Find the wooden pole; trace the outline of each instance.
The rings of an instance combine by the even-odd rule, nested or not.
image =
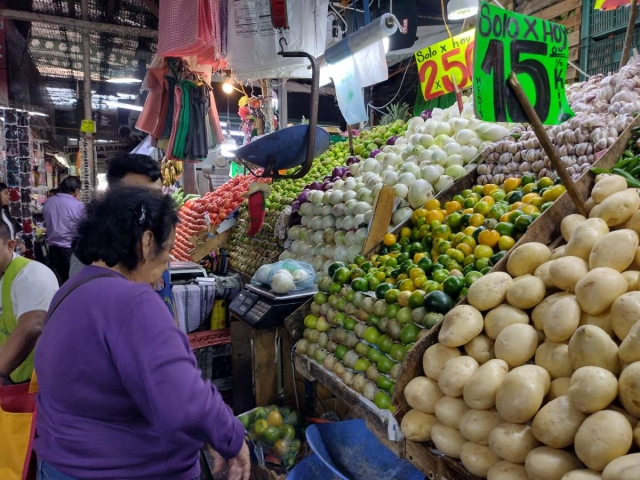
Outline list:
[[[510,77],[510,83],[517,97],[519,102],[522,106],[531,126],[533,129],[542,147],[549,158],[553,167],[561,178],[564,186],[572,199],[579,213],[588,218],[588,213],[580,196],[577,192],[573,182],[563,165],[537,114],[528,99],[519,82],[515,73],[511,72]]]
[[[620,69],[626,65],[629,59],[631,48],[633,43],[634,31],[637,13],[637,0],[632,0],[631,5],[631,9],[630,13],[629,22],[626,33],[624,46],[622,55],[619,67]]]
[[[85,28],[82,31],[83,57],[84,89],[84,119],[88,120],[92,120],[91,64],[90,51],[90,31]],[[88,169],[89,185],[87,189],[92,196],[96,183],[96,167],[94,147],[94,139],[92,133],[84,133],[87,144],[87,163],[82,167]],[[89,15],[88,4],[88,0],[81,0],[81,16],[84,21],[88,21]]]
[[[353,134],[352,127],[349,125],[347,125],[348,137],[349,146],[350,156],[354,156],[353,143]]]

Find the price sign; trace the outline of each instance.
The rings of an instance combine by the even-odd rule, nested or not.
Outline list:
[[[540,19],[515,13],[481,2],[477,20],[473,79],[474,105],[476,117],[491,122],[513,122],[524,123],[528,120],[509,82],[511,72],[515,73],[525,93],[543,124],[551,125],[560,124],[575,115],[569,106],[565,92],[565,82],[568,60],[568,35],[564,26]]]
[[[631,4],[631,0],[595,0],[594,7],[595,10],[613,10],[619,7],[623,6],[627,6]]]
[[[458,89],[464,89],[471,85],[473,72],[472,67],[473,63],[472,59],[475,33],[474,29],[443,41],[419,51],[415,55],[422,91],[426,101],[455,91],[451,76],[455,78]]]
[[[80,132],[89,133],[96,133],[96,125],[95,121],[91,120],[82,120],[81,125]]]

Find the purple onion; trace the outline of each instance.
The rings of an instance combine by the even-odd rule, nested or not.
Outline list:
[[[301,216],[298,211],[292,211],[292,212],[289,218],[289,227],[302,224],[301,223]]]
[[[353,174],[349,171],[347,170],[343,176],[342,178],[343,180],[350,177],[353,177]]]
[[[389,137],[386,142],[387,145],[394,145],[396,141],[398,138],[398,136],[394,136],[396,135]]]
[[[426,120],[432,118],[432,110],[423,110],[425,111],[421,112],[420,117],[424,120]]]
[[[310,191],[305,189],[298,195],[297,200],[298,202],[303,203],[308,201],[308,192]]]
[[[346,164],[349,166],[359,163],[360,159],[358,157],[352,156],[347,159]]]
[[[377,155],[382,152],[380,149],[375,149],[371,151],[369,157],[371,158],[375,158],[376,156]]]
[[[333,188],[333,182],[325,182],[327,183],[323,183],[323,191],[325,191],[325,192]]]
[[[333,177],[332,175],[327,175],[323,178],[323,182],[330,181],[334,178]]]
[[[295,200],[292,204],[292,211],[296,212],[299,211],[301,204],[302,203],[297,200]]]
[[[347,169],[347,167],[341,166],[338,167],[335,167],[332,172],[332,176],[333,174],[334,178],[337,177],[339,178],[342,177]]]
[[[322,190],[322,184],[316,181],[310,184],[309,187],[310,190]]]

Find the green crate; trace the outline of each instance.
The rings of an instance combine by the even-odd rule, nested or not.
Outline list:
[[[583,32],[583,37],[598,38],[609,34],[616,33],[626,30],[629,21],[630,11],[630,7],[621,7],[615,10],[603,11],[594,10],[595,0],[584,0],[583,6],[587,11],[589,17],[588,24],[588,31]],[[637,15],[637,21],[640,22],[640,15]]]
[[[624,45],[626,33],[622,33],[607,39],[601,40],[584,39],[582,45],[581,68],[590,75],[614,73],[618,71]],[[634,36],[632,47],[640,48],[640,31],[636,30]]]

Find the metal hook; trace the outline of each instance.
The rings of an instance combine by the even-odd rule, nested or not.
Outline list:
[[[285,37],[283,35],[279,40],[280,49],[280,53],[282,53],[284,52],[283,41],[285,45],[288,46],[288,43]]]

